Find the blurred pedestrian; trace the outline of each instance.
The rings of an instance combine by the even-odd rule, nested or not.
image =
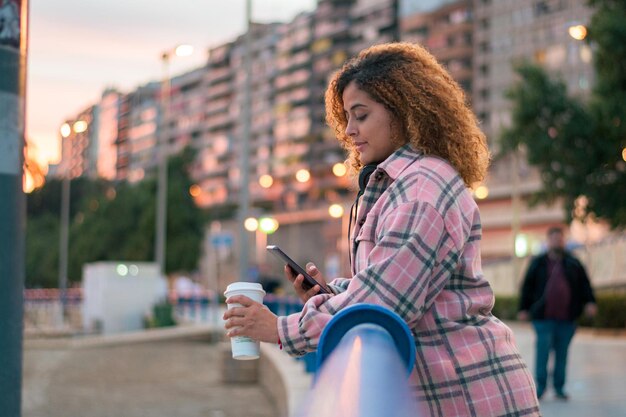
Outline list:
[[[558,227],[553,227],[547,231],[547,252],[533,259],[527,271],[522,285],[518,318],[522,320],[531,320],[536,334],[536,348],[535,375],[538,398],[542,398],[547,387],[548,371],[548,360],[551,352],[554,352],[554,368],[552,374],[552,381],[556,397],[565,401],[570,397],[564,390],[565,385],[568,349],[577,327],[576,320],[583,312],[589,317],[593,317],[597,311],[594,294],[585,269],[578,259],[565,250],[564,231]]]
[[[372,303],[392,309],[404,319],[414,335],[417,357],[410,381],[416,396],[424,405],[424,416],[539,416],[539,409],[532,377],[518,351],[511,330],[491,313],[495,297],[482,272],[480,258],[481,225],[478,209],[469,187],[483,180],[489,163],[489,153],[486,141],[460,87],[430,53],[416,44],[392,43],[370,47],[346,63],[332,78],[326,92],[326,119],[349,156],[348,161],[360,187],[352,214],[354,227],[350,239],[351,277],[335,279],[327,285],[315,265],[307,265],[308,271],[332,293],[318,295],[319,285],[306,292],[302,287],[303,275],[293,276],[286,267],[285,274],[305,304],[302,312],[283,317],[276,317],[260,305],[242,296],[230,297],[227,303],[242,303],[244,307],[231,309],[224,315],[229,336],[242,335],[269,342],[279,341],[290,355],[300,355],[316,349],[323,328],[342,308],[359,303]]]

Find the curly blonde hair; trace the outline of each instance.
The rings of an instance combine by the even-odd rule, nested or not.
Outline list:
[[[363,167],[353,141],[346,133],[347,120],[343,100],[343,92],[351,82],[385,107],[393,116],[392,129],[399,132],[398,147],[409,141],[414,149],[428,155],[434,155],[447,160],[454,166],[468,187],[484,179],[489,164],[490,156],[485,136],[478,126],[476,118],[466,103],[464,92],[432,55],[422,47],[412,43],[389,43],[369,47],[347,62],[332,76],[325,94],[326,120],[344,149],[348,150],[348,162],[355,174]]]

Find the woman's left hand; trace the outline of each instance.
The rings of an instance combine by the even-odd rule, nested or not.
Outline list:
[[[277,316],[272,313],[265,305],[258,303],[248,297],[241,295],[235,295],[226,300],[227,304],[232,304],[236,303],[242,306],[232,307],[224,313],[223,318],[226,321],[225,326],[228,337],[239,336],[246,336],[258,341],[273,343],[277,343],[279,339],[277,324]]]

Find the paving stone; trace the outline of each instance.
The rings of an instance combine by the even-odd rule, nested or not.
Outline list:
[[[25,349],[23,373],[23,417],[118,417],[273,417],[277,415],[276,409],[260,386],[255,383],[223,383],[221,372],[222,350],[219,343],[212,343],[206,338],[194,338],[75,349],[69,348]]]

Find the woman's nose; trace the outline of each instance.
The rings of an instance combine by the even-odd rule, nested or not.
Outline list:
[[[356,136],[357,130],[354,123],[353,122],[349,120],[347,124],[345,132],[347,136],[351,137]]]

